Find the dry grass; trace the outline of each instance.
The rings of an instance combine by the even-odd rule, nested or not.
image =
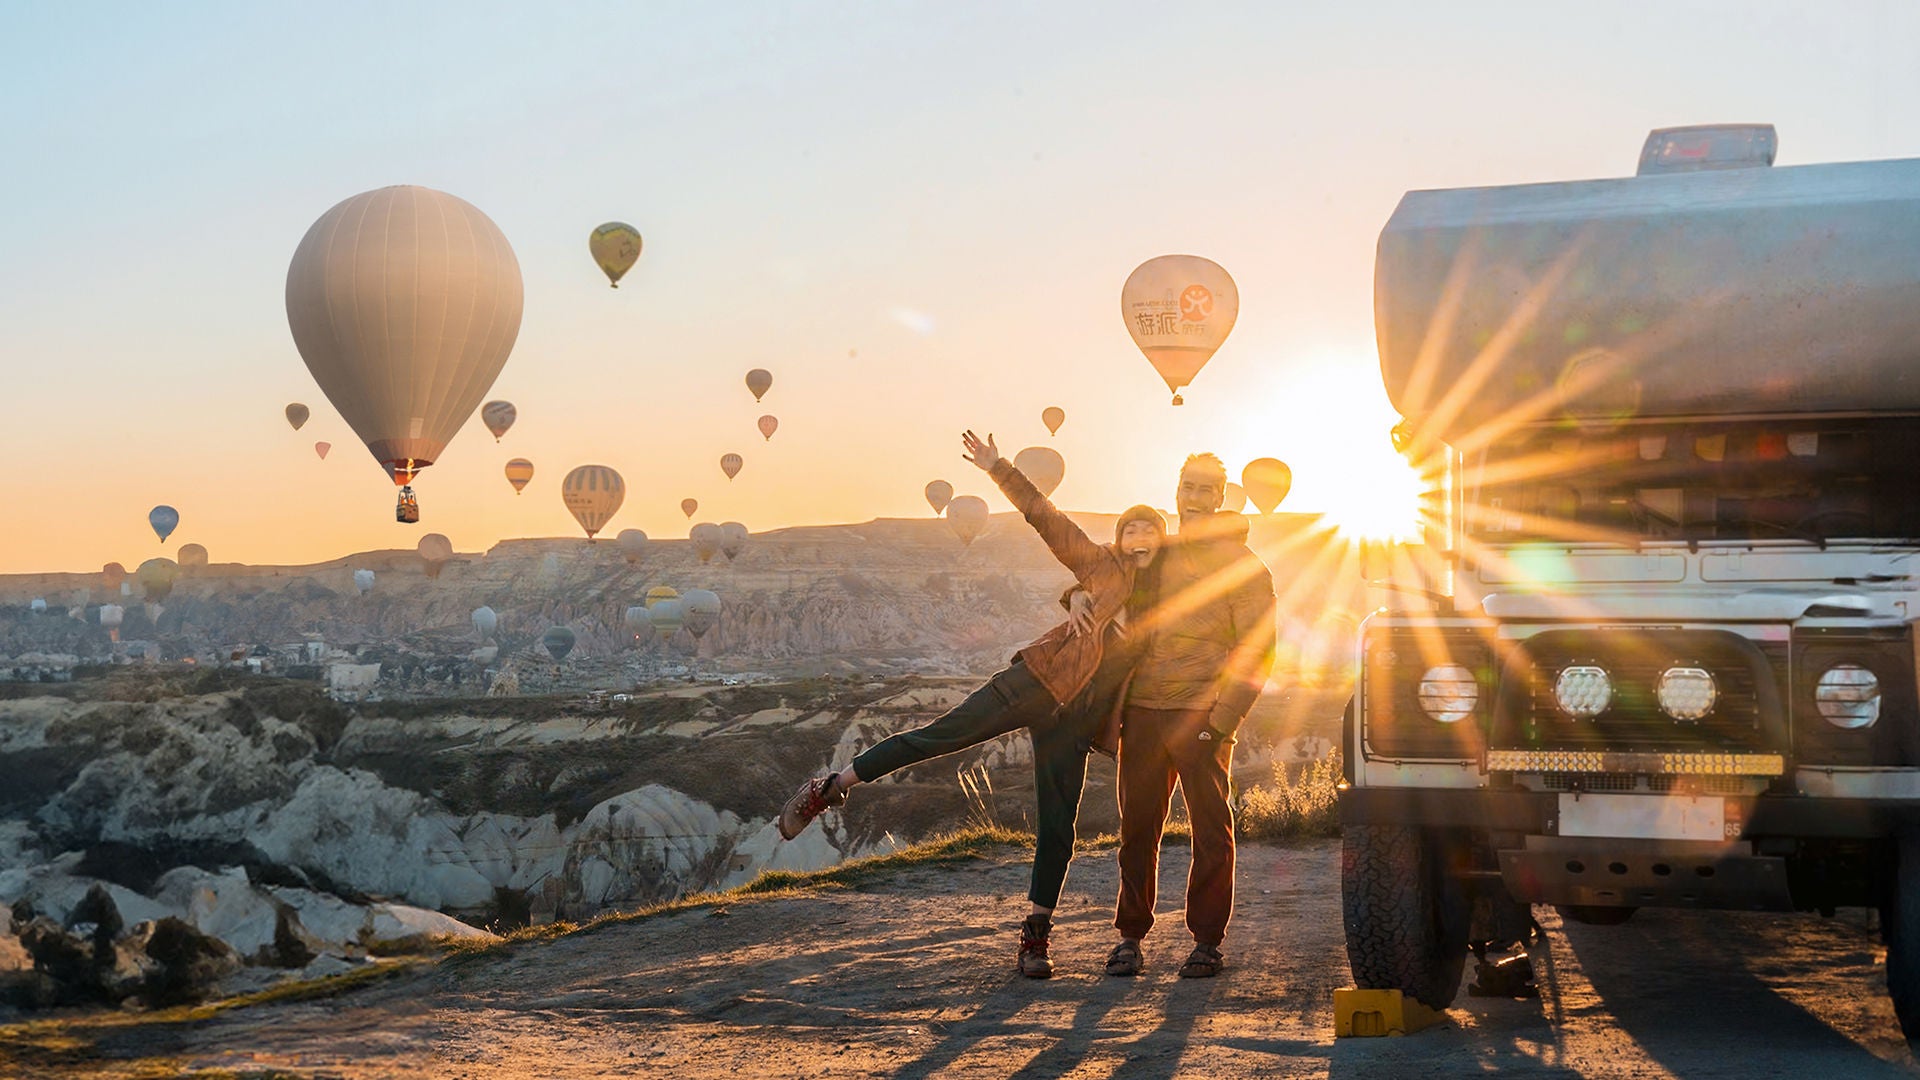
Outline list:
[[[1335,750],[1325,756],[1305,764],[1290,772],[1286,766],[1277,767],[1272,783],[1259,785],[1242,791],[1236,811],[1236,826],[1241,839],[1264,840],[1334,836],[1339,834],[1337,785],[1341,778],[1341,761],[1339,751]]]

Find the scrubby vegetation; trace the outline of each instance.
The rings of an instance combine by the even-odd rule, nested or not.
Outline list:
[[[1276,768],[1273,781],[1242,790],[1236,805],[1236,829],[1243,839],[1258,840],[1333,836],[1338,834],[1338,784],[1341,778],[1341,760],[1337,750],[1289,771],[1286,765]]]

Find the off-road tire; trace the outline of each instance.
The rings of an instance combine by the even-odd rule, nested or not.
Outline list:
[[[1911,1046],[1920,1046],[1920,836],[1905,832],[1893,841],[1892,865],[1885,885],[1880,908],[1881,931],[1887,950],[1886,975],[1889,995],[1904,1034]]]
[[[1462,982],[1470,911],[1459,880],[1451,873],[1444,834],[1403,826],[1347,825],[1343,831],[1342,883],[1344,924],[1350,965],[1356,986],[1363,989],[1397,989],[1433,1009],[1446,1008],[1454,999]]]

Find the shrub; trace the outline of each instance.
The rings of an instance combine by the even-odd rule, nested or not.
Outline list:
[[[1341,772],[1340,754],[1337,749],[1290,772],[1287,766],[1277,766],[1272,784],[1257,785],[1242,792],[1236,811],[1237,830],[1242,838],[1255,840],[1336,836],[1339,831],[1337,795]]]

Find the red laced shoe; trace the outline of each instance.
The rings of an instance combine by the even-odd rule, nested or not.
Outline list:
[[[785,804],[778,819],[778,829],[783,840],[792,840],[813,820],[828,809],[842,805],[846,802],[846,793],[837,789],[834,775],[808,780]]]

